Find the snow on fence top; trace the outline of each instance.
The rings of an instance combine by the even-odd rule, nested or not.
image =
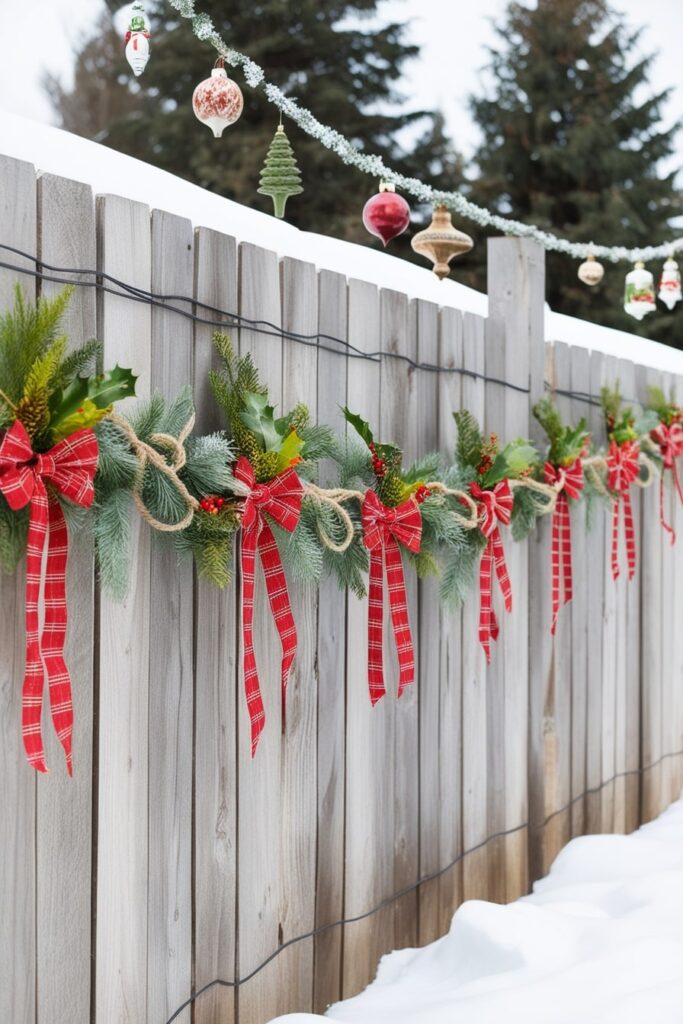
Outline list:
[[[233,202],[150,165],[64,131],[16,115],[0,112],[0,134],[4,155],[32,162],[38,170],[89,183],[95,193],[117,194],[188,218],[196,226],[207,226],[235,237],[239,242],[250,242],[288,256],[313,263],[320,269],[326,269],[436,303],[485,316],[488,308],[488,296],[450,280],[439,282],[432,272],[378,250],[298,229],[274,217]],[[545,336],[548,341],[560,341],[628,359],[662,370],[683,373],[683,352],[658,343],[554,312],[546,307]]]

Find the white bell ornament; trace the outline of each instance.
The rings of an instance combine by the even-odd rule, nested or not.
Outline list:
[[[639,321],[647,314],[656,310],[654,283],[653,275],[650,271],[646,270],[642,262],[638,261],[633,269],[625,277],[624,311]]]

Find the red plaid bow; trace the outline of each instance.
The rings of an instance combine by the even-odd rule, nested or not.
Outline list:
[[[26,576],[26,658],[23,688],[22,728],[24,747],[29,764],[41,772],[47,772],[41,730],[41,716],[45,674],[47,676],[53,725],[65,752],[68,772],[72,773],[72,737],[73,715],[70,678],[64,659],[64,648],[67,619],[65,576],[68,551],[68,534],[61,506],[56,497],[46,491],[46,483],[75,504],[87,508],[94,500],[93,482],[98,463],[98,444],[92,430],[81,430],[61,441],[46,454],[35,454],[24,426],[16,420],[0,443],[0,490],[14,512],[29,504]],[[40,597],[43,553],[47,537],[47,557],[44,590],[45,615],[42,636],[39,636],[38,602]]]
[[[683,504],[683,494],[678,475],[676,459],[683,453],[683,427],[678,423],[673,423],[670,427],[662,422],[658,427],[651,431],[651,438],[659,445],[663,460],[663,468],[671,470],[677,494]],[[664,476],[663,471],[660,480],[660,491],[659,495],[660,507],[660,524],[671,534],[671,544],[675,543],[676,535],[673,527],[666,522],[664,507]]]
[[[260,554],[268,596],[275,624],[279,634],[282,648],[281,676],[283,711],[289,672],[297,650],[297,632],[291,609],[286,579],[276,542],[267,520],[266,515],[288,532],[293,532],[299,521],[303,491],[302,484],[294,470],[288,468],[267,484],[257,484],[252,466],[246,458],[240,456],[233,475],[251,490],[245,501],[242,517],[241,572],[242,576],[243,662],[246,696],[251,725],[251,752],[254,756],[265,721],[265,716],[253,644],[253,620],[255,559],[257,547]]]
[[[636,559],[635,536],[631,501],[629,488],[639,475],[639,445],[637,441],[629,441],[618,444],[613,440],[609,446],[607,463],[608,469],[608,487],[618,495],[613,502],[612,546],[611,563],[613,579],[617,579],[620,573],[618,554],[619,512],[620,503],[623,503],[625,536],[628,567],[628,579],[632,579],[635,573]]]
[[[512,607],[512,590],[505,559],[505,555],[498,523],[509,525],[513,506],[513,495],[507,479],[500,482],[491,490],[484,490],[475,482],[470,483],[470,492],[477,502],[478,514],[482,520],[480,528],[487,541],[480,563],[480,607],[479,638],[485,653],[487,662],[490,661],[490,640],[497,640],[499,633],[498,623],[492,603],[492,580],[494,568],[503,595],[505,611],[510,612]]]
[[[370,553],[368,635],[368,675],[370,698],[373,706],[385,695],[383,667],[383,572],[385,563],[390,607],[399,664],[399,698],[407,685],[414,683],[414,651],[408,615],[404,573],[398,541],[415,554],[420,550],[422,528],[421,513],[415,501],[411,499],[394,508],[385,507],[372,489],[365,493],[362,510],[362,520],[364,544]]]
[[[558,486],[558,492],[555,509],[552,518],[552,614],[551,635],[555,634],[560,605],[560,576],[564,581],[564,604],[568,603],[572,600],[573,585],[571,539],[571,524],[568,498],[578,499],[584,486],[582,458],[577,458],[570,467],[555,467],[551,462],[546,462],[544,468],[545,483]]]

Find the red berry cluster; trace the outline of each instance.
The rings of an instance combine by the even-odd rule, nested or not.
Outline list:
[[[478,467],[478,471],[479,475],[484,475],[492,466],[498,447],[498,438],[496,433],[491,433],[487,442],[482,446],[481,457],[481,461]]]
[[[431,491],[426,485],[421,485],[417,490],[414,495],[415,499],[418,504],[422,504],[427,498],[431,496]]]
[[[208,496],[200,500],[200,506],[203,511],[211,515],[218,515],[224,506],[225,502],[222,497],[214,496]]]
[[[377,455],[375,444],[371,441],[368,446],[372,456],[372,467],[376,477],[380,479],[384,478],[387,472],[386,463],[382,458]]]

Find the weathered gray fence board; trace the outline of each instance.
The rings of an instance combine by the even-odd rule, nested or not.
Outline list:
[[[617,621],[625,609],[625,587],[628,582],[628,570],[624,537],[624,520],[623,505],[620,501],[618,551],[620,574],[618,580],[613,580],[611,567],[612,531],[611,515],[603,518],[603,529],[605,537],[603,614],[602,619],[602,704],[601,721],[602,725],[601,748],[602,770],[601,809],[601,831],[611,831],[615,828],[616,750],[616,722],[617,692],[619,668],[618,662]],[[607,355],[603,358],[601,384],[611,386],[619,379],[618,361],[615,357]]]
[[[96,1018],[124,1024],[143,1024],[147,1021],[148,829],[148,707],[149,683],[150,540],[148,527],[134,517],[131,532],[131,576],[129,594],[120,605],[103,594],[100,603],[99,686],[99,745],[97,879]],[[98,199],[98,269],[148,290],[151,282],[151,245],[149,208],[112,195]],[[104,364],[136,368],[138,399],[149,395],[151,376],[150,307],[110,293],[101,293],[98,306],[98,335],[103,340]],[[122,404],[121,412],[130,411],[130,398]]]
[[[571,722],[571,835],[575,836],[584,834],[586,826],[587,748],[588,664],[588,594],[592,584],[589,579],[588,534],[586,508],[584,504],[572,511],[573,601],[564,614],[571,616],[571,639],[572,655],[571,678],[572,699]],[[573,347],[570,351],[570,374],[566,380],[567,389],[584,396],[590,391],[590,358],[587,350]],[[571,397],[568,414],[573,424],[588,418],[589,406],[583,397]]]
[[[244,681],[240,664],[238,714],[238,884],[238,974],[244,978],[278,948],[281,924],[280,827],[282,793],[281,762],[282,718],[281,673],[281,648],[273,622],[259,560],[257,556],[254,608],[254,644],[266,719],[255,757],[251,756],[250,726],[243,689]],[[249,244],[240,245],[239,295],[240,315],[251,320],[264,320],[276,325],[281,324],[281,302],[279,266],[276,254]],[[278,987],[280,981],[279,964],[275,960],[250,982],[242,985],[238,993],[238,1019],[266,1021],[282,1012],[283,1007]],[[262,381],[268,387],[271,403],[280,407],[282,398],[282,342],[279,337],[244,328],[240,332],[240,353],[252,353]]]
[[[463,894],[466,899],[486,898],[488,893],[489,855],[492,844],[487,842],[489,836],[487,798],[489,786],[487,709],[488,705],[487,694],[489,683],[485,657],[478,638],[479,608],[478,571],[474,587],[464,603],[461,617],[462,641],[462,785],[463,846],[466,853],[463,863]],[[485,320],[467,313],[464,318],[463,343],[463,368],[475,376],[465,374],[462,379],[462,408],[469,410],[483,428],[485,421],[485,390],[483,378],[485,366]]]
[[[647,822],[657,815],[661,806],[662,752],[662,711],[663,655],[660,636],[661,608],[661,539],[658,524],[658,494],[651,490],[643,496],[640,548],[643,564],[641,579],[641,597],[643,633],[641,649],[642,711],[642,738],[641,761],[644,772],[641,787],[641,807],[643,819]],[[661,385],[661,375],[650,368],[640,367],[638,385],[640,402],[646,402],[648,387]]]
[[[93,778],[93,687],[94,585],[92,540],[86,531],[71,531],[67,580],[68,624],[66,654],[72,681],[74,712],[74,777],[69,779],[64,768],[63,753],[47,716],[44,734],[50,776],[37,786],[37,964],[51,964],[51,970],[38,970],[37,985],[38,1024],[86,1024],[90,1020],[92,825]],[[94,200],[89,186],[46,174],[38,179],[38,204],[40,228],[40,257],[47,263],[58,266],[95,268],[96,252]],[[96,335],[96,298],[94,289],[80,289],[74,292],[63,326],[72,349]],[[41,289],[43,296],[55,296],[64,286],[45,280]]]
[[[398,665],[389,608],[388,594],[385,587],[384,646],[385,683],[388,691],[384,700],[391,708],[393,748],[387,770],[393,764],[394,780],[394,821],[393,852],[388,853],[393,863],[392,892],[399,891],[414,882],[418,874],[419,838],[419,789],[418,785],[419,743],[418,721],[419,691],[417,680],[398,698]],[[418,416],[416,383],[414,371],[403,360],[384,357],[382,364],[380,404],[380,439],[394,439],[403,450],[405,466],[416,456],[415,426]],[[407,297],[397,292],[382,289],[380,296],[382,352],[407,357],[414,361],[417,353],[416,332],[410,330]],[[395,902],[395,948],[417,945],[418,905],[417,892],[412,892]],[[407,571],[405,575],[408,613],[416,652],[416,670],[419,663],[419,644],[417,604],[417,580],[414,572]]]
[[[164,599],[153,599],[150,606],[149,728],[149,865],[148,970],[148,1021],[165,1021],[186,998],[192,980],[192,818],[193,694],[193,574],[190,560],[181,563],[168,537],[155,547],[151,565],[151,593]],[[152,292],[163,295],[192,295],[194,274],[193,231],[190,221],[154,210],[152,217]],[[193,379],[192,328],[191,320],[155,306],[152,310],[152,387],[170,401]],[[174,300],[173,305],[190,313],[192,305]],[[189,1007],[178,1019],[181,1024],[190,1024]]]
[[[431,640],[433,625],[439,618],[440,605],[437,581],[433,578],[421,580],[418,587],[419,619],[414,628],[419,635],[417,672],[419,681],[419,775],[420,797],[419,832],[419,872],[421,878],[436,872],[440,869],[440,819],[443,802],[440,793],[439,737],[441,716],[440,701],[440,647]],[[417,422],[415,426],[415,449],[419,455],[438,450],[439,402],[439,379],[438,374],[425,371],[416,374]],[[411,304],[411,329],[416,332],[417,344],[416,356],[420,363],[439,365],[439,310],[436,305],[419,300]],[[439,923],[439,879],[424,884],[419,891],[419,944],[431,941],[441,934]],[[457,741],[457,731],[450,735],[444,722],[444,742],[449,746]]]
[[[320,928],[342,919],[344,906],[344,849],[346,669],[346,639],[345,635],[346,597],[333,578],[323,578],[319,589],[318,620],[317,823],[318,827],[315,925]],[[322,270],[319,275],[318,327],[321,337],[318,359],[317,402],[319,421],[339,430],[340,407],[347,403],[347,351],[343,343],[347,338],[347,284],[344,276]],[[327,928],[315,938],[313,1011],[321,1013],[341,996],[342,972],[342,928]],[[335,466],[322,463],[320,480],[322,486],[334,486]]]
[[[588,788],[587,809],[587,832],[594,833],[602,831],[602,676],[603,598],[609,566],[609,551],[606,540],[610,535],[605,521],[611,514],[609,508],[596,500],[592,524],[587,537],[588,570],[592,584],[588,586],[586,603],[587,611],[587,647],[588,651],[587,680],[587,781]],[[600,389],[603,379],[603,357],[601,353],[591,352],[589,366],[589,390],[591,395],[599,397]],[[599,408],[591,403],[588,407],[588,425],[595,443],[599,446],[604,436],[603,414]],[[605,557],[608,563],[605,570]]]
[[[291,602],[298,633],[298,648],[287,689],[286,711],[282,734],[281,763],[280,906],[280,942],[312,931],[315,921],[315,886],[311,883],[315,876],[317,832],[317,751],[316,747],[318,675],[317,656],[318,597],[316,588],[293,585],[291,589]],[[318,292],[315,266],[286,257],[281,266],[282,325],[285,330],[304,336],[316,335],[318,323]],[[282,410],[293,409],[299,401],[307,403],[313,423],[317,418],[318,355],[315,346],[288,343],[284,344],[282,375]],[[291,1006],[312,1007],[314,947],[312,938],[288,948],[279,958],[279,998],[282,1011]]]
[[[349,594],[347,608],[347,709],[346,742],[345,915],[348,919],[364,914],[376,907],[393,889],[393,744],[389,727],[392,721],[394,695],[390,693],[373,708],[368,695],[367,658],[367,602]],[[357,992],[373,978],[379,957],[394,946],[394,915],[392,905],[344,928],[343,993],[345,997]],[[348,332],[354,346],[362,352],[377,352],[380,331],[379,297],[376,287],[350,279],[348,287]],[[347,392],[348,406],[380,429],[380,369],[377,363],[349,357]],[[369,863],[375,864],[372,872],[366,871]]]
[[[453,914],[463,899],[462,865],[463,841],[462,823],[463,797],[462,745],[463,739],[462,614],[442,607],[439,601],[429,620],[425,614],[422,625],[422,635],[426,638],[436,620],[439,628],[438,651],[439,704],[436,741],[438,790],[431,791],[424,785],[422,807],[428,807],[438,792],[438,868],[442,873],[438,879],[437,934],[447,932]],[[463,316],[455,310],[443,309],[440,318],[438,360],[433,360],[446,369],[438,377],[438,424],[437,447],[445,458],[450,458],[455,450],[456,430],[453,415],[461,406],[462,377],[458,372],[463,366]],[[476,644],[476,635],[471,640]],[[423,709],[425,702],[421,695]]]
[[[0,694],[2,701],[2,716],[0,720],[0,762],[2,769],[2,785],[0,789],[0,813],[7,824],[0,854],[0,988],[0,1018],[18,1024],[34,1024],[36,1013],[36,777],[25,761],[21,732],[22,683],[24,666],[24,567],[14,578],[0,575],[0,651]],[[34,167],[30,164],[0,156],[0,242],[28,253],[36,252],[36,192]],[[0,296],[3,310],[12,306],[18,275],[0,267]],[[27,277],[19,280],[27,298],[35,296],[34,279]],[[9,261],[33,271],[34,264],[12,253]]]
[[[237,713],[245,713],[237,689],[237,608],[238,576],[223,592],[203,580],[197,580],[195,603],[194,880],[194,986],[198,990],[215,979],[234,980],[236,964],[237,793],[236,762]],[[237,310],[237,252],[235,239],[201,227],[195,235],[195,296],[197,302],[228,311]],[[224,426],[208,385],[208,372],[220,364],[212,342],[213,326],[196,322],[194,330],[194,393],[197,418],[196,429],[204,434]],[[194,1024],[231,1024],[235,1018],[235,991],[224,986],[214,986],[196,1003]],[[207,319],[217,319],[214,313],[198,305],[197,313]]]

